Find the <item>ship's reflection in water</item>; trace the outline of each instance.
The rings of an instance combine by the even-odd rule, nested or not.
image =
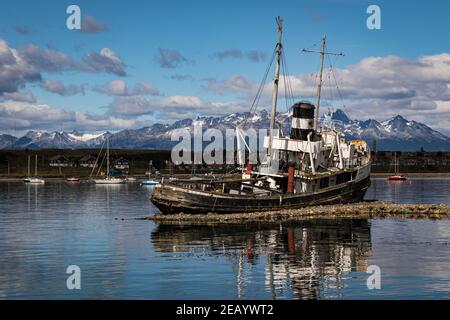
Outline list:
[[[366,220],[359,219],[355,220],[312,220],[278,225],[259,223],[240,225],[225,224],[213,225],[159,224],[151,235],[155,250],[163,253],[182,254],[216,256],[223,256],[233,269],[238,299],[252,296],[250,284],[258,272],[263,272],[265,291],[269,293],[266,297],[274,299],[279,298],[313,299],[326,298],[342,298],[342,289],[347,279],[354,278],[359,274],[361,286],[365,286],[366,272],[371,251],[370,223]]]

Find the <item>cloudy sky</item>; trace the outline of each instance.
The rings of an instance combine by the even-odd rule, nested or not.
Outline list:
[[[89,132],[142,127],[156,122],[167,123],[184,118],[205,115],[220,115],[249,110],[271,57],[276,41],[275,16],[282,15],[284,20],[284,43],[290,82],[296,99],[314,99],[314,90],[319,61],[319,55],[302,53],[301,48],[318,49],[322,35],[327,34],[327,49],[345,53],[345,57],[331,57],[326,62],[323,110],[340,107],[353,118],[382,120],[397,114],[425,123],[448,135],[450,114],[450,44],[448,40],[450,3],[446,1],[422,1],[304,0],[268,1],[264,0],[218,1],[187,0],[149,1],[110,1],[92,0],[86,1],[42,0],[36,1],[4,0],[0,12],[0,132],[18,135],[28,130],[76,130]],[[81,9],[81,30],[70,30],[66,28],[67,6],[77,4]],[[376,3],[381,9],[381,30],[370,30],[366,27],[367,7]],[[271,86],[267,83],[260,102],[260,109],[269,107]],[[285,112],[286,106],[281,97],[280,110]],[[334,67],[333,73],[328,70],[330,61]],[[273,77],[272,69],[267,82]]]

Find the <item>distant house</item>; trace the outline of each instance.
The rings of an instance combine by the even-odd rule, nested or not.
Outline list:
[[[71,167],[75,164],[66,157],[62,155],[57,155],[55,156],[50,158],[49,161],[49,166],[54,167]]]
[[[92,168],[97,167],[96,159],[94,156],[90,155],[86,155],[78,160],[79,166],[87,168],[88,167]]]
[[[129,168],[129,161],[122,157],[121,157],[115,161],[114,166],[115,169],[124,170],[128,170]]]

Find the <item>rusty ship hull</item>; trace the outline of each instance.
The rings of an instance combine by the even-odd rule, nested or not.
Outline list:
[[[151,202],[164,214],[175,214],[179,213],[192,214],[196,214],[219,213],[217,214],[252,212],[274,210],[301,208],[313,205],[320,205],[342,203],[349,203],[362,201],[366,192],[370,185],[370,177],[368,176],[358,181],[351,181],[315,192],[294,194],[279,194],[270,196],[260,197],[256,195],[250,196],[244,196],[229,194],[223,194],[185,188],[174,184],[163,184],[156,187],[151,197]]]

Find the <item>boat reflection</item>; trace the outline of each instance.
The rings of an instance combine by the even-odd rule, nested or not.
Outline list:
[[[179,253],[202,254],[213,256],[224,256],[232,267],[236,277],[236,288],[238,298],[245,297],[246,287],[249,281],[254,281],[260,271],[267,290],[273,299],[292,296],[299,299],[340,298],[345,280],[350,277],[349,272],[366,272],[371,251],[370,221],[361,219],[351,220],[334,220],[310,220],[292,223],[284,223],[279,225],[260,223],[241,225],[222,224],[216,225],[159,224],[151,236],[155,249],[160,252],[179,254]]]

